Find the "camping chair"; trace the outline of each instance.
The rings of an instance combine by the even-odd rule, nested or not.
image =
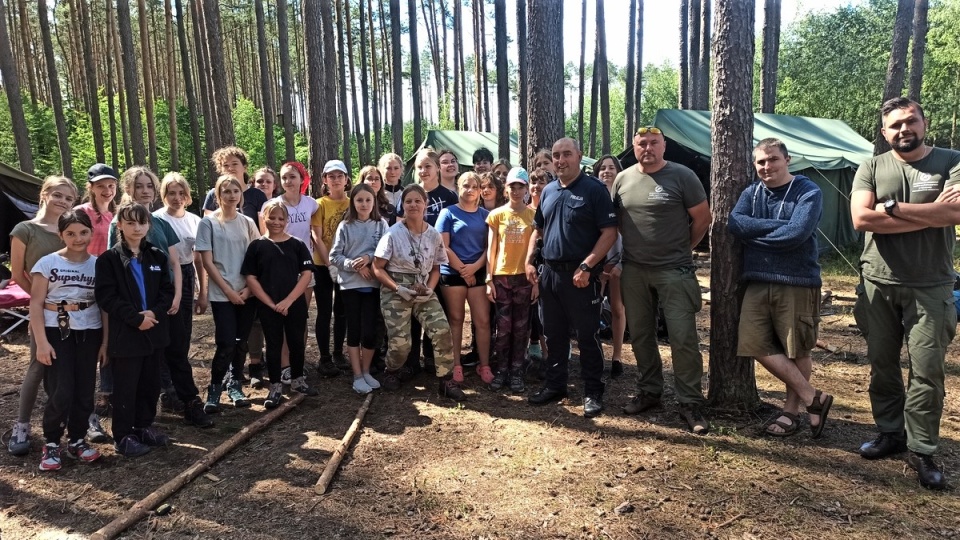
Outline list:
[[[29,313],[23,309],[28,308],[30,301],[30,295],[11,280],[6,285],[0,292],[0,314],[8,315],[14,318],[14,323],[0,334],[0,338],[6,337],[10,333],[19,326],[29,321]]]

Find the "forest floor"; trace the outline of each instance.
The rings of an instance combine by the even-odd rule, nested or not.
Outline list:
[[[436,395],[436,379],[423,374],[396,393],[377,393],[359,435],[326,495],[316,496],[313,486],[363,400],[351,390],[347,375],[331,380],[310,379],[322,390],[231,453],[167,501],[174,509],[165,516],[151,515],[124,532],[125,538],[435,538],[439,539],[562,538],[960,538],[960,503],[954,490],[938,493],[923,489],[901,458],[870,462],[857,455],[859,445],[875,436],[868,394],[869,371],[864,342],[852,322],[853,284],[850,278],[825,282],[834,298],[824,306],[820,337],[837,351],[814,351],[814,383],[837,397],[822,439],[812,440],[807,426],[787,440],[763,436],[759,426],[783,397],[783,387],[761,368],[756,373],[763,407],[753,415],[709,411],[713,429],[704,437],[685,431],[673,396],[669,346],[661,345],[667,381],[663,408],[632,417],[620,412],[634,391],[635,362],[628,346],[624,348],[625,376],[609,381],[604,415],[593,419],[582,418],[582,388],[574,350],[569,398],[554,406],[530,407],[524,397],[484,389],[475,374],[468,376],[469,398],[461,407]],[[39,472],[41,399],[34,410],[31,453],[21,459],[0,451],[0,538],[82,538],[91,534],[264,413],[262,390],[252,392],[254,407],[235,410],[228,406],[208,431],[185,427],[176,415],[160,414],[157,423],[175,439],[174,445],[137,459],[123,459],[108,445],[99,445],[104,458],[89,466],[67,461],[58,473]],[[27,335],[20,330],[0,346],[0,427],[8,428],[17,410],[17,388],[27,363]],[[946,395],[938,460],[956,484],[960,461],[960,403],[955,392]],[[208,314],[197,318],[191,355],[198,386],[208,383],[212,345],[212,320]],[[960,346],[955,342],[948,354],[947,389],[957,388],[960,380]],[[698,323],[706,368],[709,342],[709,304],[705,304]],[[699,261],[701,285],[708,285],[708,263]],[[315,345],[309,346],[308,359],[316,358]]]

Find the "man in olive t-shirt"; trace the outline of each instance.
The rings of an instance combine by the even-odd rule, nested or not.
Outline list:
[[[704,401],[701,382],[703,367],[696,324],[696,314],[703,305],[692,259],[692,249],[703,238],[711,219],[705,191],[697,176],[689,168],[664,160],[665,140],[658,128],[645,127],[638,130],[633,141],[637,165],[621,172],[614,181],[611,191],[622,237],[624,262],[621,277],[621,288],[632,345],[638,368],[638,394],[623,408],[626,414],[636,414],[659,405],[664,385],[661,359],[656,339],[656,326],[658,302],[663,308],[671,346],[676,392],[681,415],[694,433],[705,434],[710,428],[700,409]]]
[[[957,320],[952,291],[955,276],[952,264],[955,225],[960,224],[960,152],[928,146],[923,143],[927,123],[920,104],[904,98],[893,98],[882,105],[882,134],[892,149],[862,164],[856,174],[851,195],[851,211],[855,229],[867,232],[861,261],[864,292],[859,300],[867,303],[864,333],[872,370],[869,391],[874,419],[881,434],[859,448],[862,458],[877,459],[909,450],[907,462],[917,472],[920,483],[929,489],[944,489],[948,482],[931,456],[939,444],[939,426],[943,408],[946,350],[955,333]],[[910,364],[908,385],[904,391],[899,354],[906,336]]]

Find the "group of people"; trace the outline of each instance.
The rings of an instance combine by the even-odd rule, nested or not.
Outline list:
[[[315,296],[319,376],[333,377],[350,370],[356,393],[395,389],[424,369],[437,375],[439,395],[464,401],[465,368],[475,364],[477,377],[491,389],[524,393],[527,368],[538,363],[543,385],[527,397],[531,405],[545,405],[567,397],[571,341],[578,343],[584,417],[595,417],[604,411],[604,359],[598,335],[604,298],[610,299],[613,335],[612,377],[622,373],[621,352],[626,326],[637,364],[637,392],[622,410],[631,416],[661,406],[665,380],[656,334],[658,316],[668,331],[678,412],[693,433],[706,434],[711,426],[704,414],[703,365],[695,316],[703,304],[692,255],[712,221],[704,185],[692,170],[665,159],[666,141],[660,128],[640,127],[632,138],[636,165],[623,169],[616,156],[602,156],[588,175],[577,140],[564,138],[534,157],[530,172],[480,149],[473,156],[474,171],[463,172],[453,151],[421,149],[414,158],[416,182],[402,186],[403,160],[393,153],[362,169],[354,182],[342,160],[329,160],[321,170],[321,197],[307,195],[313,183],[302,163],[286,162],[277,173],[267,166],[248,176],[246,152],[234,146],[218,150],[212,158],[220,175],[203,204],[203,218],[189,212],[191,185],[173,171],[160,181],[150,169],[136,166],[119,175],[103,163],[89,168],[84,204],[74,207],[79,193],[70,178],[50,177],[42,184],[40,213],[12,231],[12,278],[31,294],[31,360],[21,389],[18,415],[8,449],[18,456],[29,452],[30,416],[41,381],[50,397],[44,412],[42,470],[60,469],[61,437],[67,432],[65,455],[89,462],[101,456],[90,443],[108,440],[99,419],[112,412],[116,452],[132,458],[170,441],[153,423],[158,400],[196,427],[210,427],[225,398],[235,407],[251,406],[243,387],[247,362],[251,385],[268,387],[265,408],[279,406],[285,390],[316,396],[304,370],[309,304]],[[941,490],[947,481],[934,459],[943,404],[945,351],[957,327],[952,302],[954,225],[960,224],[960,153],[924,145],[925,121],[921,105],[899,97],[884,104],[882,133],[893,149],[861,165],[850,197],[854,225],[867,233],[862,262],[864,326],[871,366],[870,398],[880,435],[860,448],[862,457],[875,459],[905,452],[922,485]],[[787,386],[784,406],[763,427],[768,436],[786,437],[799,432],[803,407],[814,439],[823,433],[835,398],[810,383],[819,320],[821,283],[817,231],[824,198],[814,181],[789,171],[790,155],[782,140],[764,139],[752,151],[757,178],[743,191],[726,224],[744,248],[738,354],[754,358]],[[205,399],[196,385],[188,358],[194,314],[212,311],[216,346]],[[906,337],[911,368],[905,392],[900,369],[900,349]],[[471,315],[471,353],[460,354],[467,306]]]

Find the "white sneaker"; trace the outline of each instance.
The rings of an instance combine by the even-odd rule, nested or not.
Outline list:
[[[372,392],[373,388],[366,382],[365,377],[354,378],[353,384],[353,388],[357,393],[362,394],[367,394]]]
[[[288,365],[288,367],[282,369],[280,382],[284,385],[291,385],[292,381],[291,369]]]
[[[98,416],[94,412],[89,418],[89,424],[87,434],[87,439],[89,442],[98,443],[106,442],[108,440],[108,436],[101,424]]]
[[[366,383],[371,389],[379,389],[381,386],[379,382],[369,373],[363,373],[363,379]]]

